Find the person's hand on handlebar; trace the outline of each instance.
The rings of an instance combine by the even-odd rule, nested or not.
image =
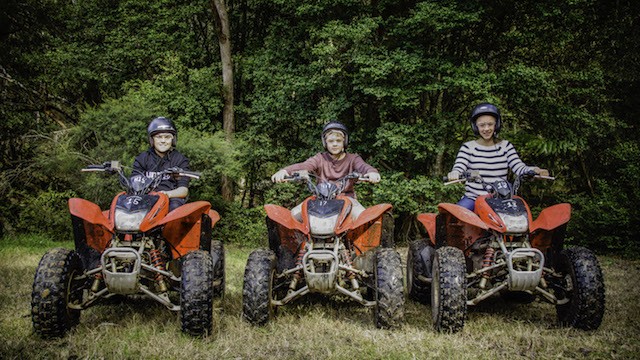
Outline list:
[[[533,167],[532,169],[537,175],[544,176],[549,176],[549,171],[546,169],[542,169],[537,167]]]
[[[284,181],[285,177],[289,176],[289,173],[284,169],[279,170],[279,171],[272,175],[271,180],[275,183],[279,183]]]
[[[449,172],[447,176],[448,180],[451,181],[459,180],[460,178],[461,173],[459,171],[455,170]]]
[[[376,183],[380,182],[381,178],[379,173],[375,172],[370,172],[362,176],[362,178],[366,178],[368,182],[372,183]]]

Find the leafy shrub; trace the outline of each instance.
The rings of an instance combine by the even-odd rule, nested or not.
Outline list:
[[[266,224],[265,220],[266,214],[262,207],[249,208],[245,208],[236,203],[229,203],[226,208],[219,210],[221,218],[214,228],[213,234],[214,238],[220,239],[225,243],[230,243],[250,247],[263,247],[268,246]]]
[[[569,224],[567,234],[567,240],[569,244],[582,245],[600,253],[609,253],[613,252],[636,256],[640,254],[640,242],[636,234],[637,226],[640,222],[638,211],[626,206],[620,206],[627,203],[623,195],[616,192],[614,188],[603,182],[598,182],[599,193],[594,196],[583,194],[573,196],[570,200],[572,207],[572,218]]]
[[[20,219],[17,228],[20,230],[43,235],[47,235],[53,239],[68,240],[72,238],[71,222],[68,207],[68,199],[75,196],[75,192],[71,190],[60,192],[52,190],[47,190],[39,193],[33,197],[26,197],[23,202],[23,207],[20,212]]]

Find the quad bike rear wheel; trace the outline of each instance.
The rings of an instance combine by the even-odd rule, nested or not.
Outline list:
[[[404,316],[404,293],[401,264],[401,260],[399,255],[395,250],[386,248],[379,248],[376,252],[375,279],[376,279],[376,304],[374,312],[375,321],[377,328],[393,328],[401,326]]]
[[[433,262],[431,294],[432,320],[436,331],[445,332],[457,332],[463,329],[467,309],[466,284],[466,275],[465,260],[463,252],[458,248],[446,246],[436,250]]]
[[[212,259],[213,265],[213,296],[217,298],[223,298],[225,291],[225,285],[226,281],[225,276],[225,256],[224,247],[221,241],[213,240],[211,242],[210,254]]]
[[[74,279],[76,275],[81,275],[83,270],[81,260],[75,251],[61,248],[57,248],[49,251],[43,256],[38,265],[34,279],[31,304],[31,311],[33,326],[36,333],[44,338],[60,337],[80,322],[80,310],[72,309],[67,305],[81,301],[82,283]]]
[[[576,247],[563,250],[560,254],[557,264],[556,270],[564,276],[560,284],[561,289],[555,293],[560,300],[568,299],[568,303],[556,305],[558,320],[561,325],[587,330],[597,329],[601,324],[605,308],[605,290],[601,268],[595,255],[589,250],[583,247]]]
[[[252,252],[249,256],[245,270],[243,288],[243,317],[253,325],[265,325],[274,315],[275,309],[271,303],[276,264],[276,257],[273,251],[266,249],[259,249]]]
[[[433,248],[427,249],[428,246],[424,240],[415,240],[410,243],[408,248],[406,274],[407,282],[407,290],[409,294],[409,297],[422,303],[426,304],[430,303],[430,295],[431,287],[430,283],[425,282],[418,279],[418,276],[421,275],[427,278],[431,278],[431,268],[426,266],[426,264],[431,264],[433,253]],[[425,253],[429,258],[425,265],[425,260],[423,257]]]
[[[211,255],[207,252],[203,250],[198,250],[187,253],[182,259],[180,297],[181,317],[182,331],[195,336],[206,336],[211,332],[212,326],[212,317],[213,307],[212,303],[213,291],[213,266]]]

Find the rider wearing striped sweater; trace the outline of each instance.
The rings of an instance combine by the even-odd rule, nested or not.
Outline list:
[[[501,179],[506,179],[509,168],[518,176],[532,169],[536,174],[548,175],[548,171],[537,167],[529,167],[520,159],[513,145],[509,141],[496,138],[502,123],[500,112],[495,105],[487,103],[481,103],[472,110],[470,117],[470,122],[474,133],[478,139],[464,143],[458,153],[452,170],[448,175],[449,180],[457,180],[464,171],[478,171],[480,176],[487,182],[491,183]],[[469,181],[465,186],[465,194],[457,204],[473,211],[475,207],[475,199],[479,196],[487,193],[481,184]]]

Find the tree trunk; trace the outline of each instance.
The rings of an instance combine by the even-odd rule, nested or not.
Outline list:
[[[223,85],[223,99],[224,103],[223,110],[223,128],[225,133],[225,137],[228,142],[232,142],[235,129],[234,110],[233,106],[234,102],[233,66],[231,50],[229,17],[225,0],[212,0],[211,2],[219,43],[222,67]],[[222,175],[222,196],[225,201],[233,201],[233,183],[227,175]]]

